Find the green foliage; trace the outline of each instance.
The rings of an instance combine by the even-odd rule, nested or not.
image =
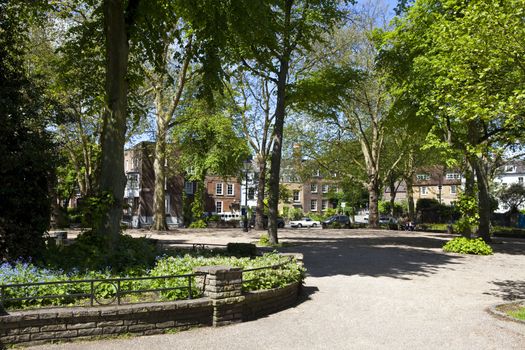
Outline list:
[[[255,257],[257,254],[257,248],[255,244],[247,243],[228,243],[227,246],[227,252],[232,255],[234,256],[241,257]]]
[[[382,200],[378,202],[379,212],[379,213],[385,215],[391,215],[392,211],[392,204],[390,201]],[[408,204],[406,201],[402,203],[395,202],[394,205],[393,215],[396,217],[400,216],[408,211]]]
[[[459,217],[458,208],[439,203],[436,199],[421,198],[416,201],[416,211],[421,222],[426,223],[446,223]]]
[[[104,192],[99,195],[95,196],[91,196],[83,199],[81,206],[81,210],[83,214],[83,218],[82,223],[85,227],[95,228],[99,227],[102,223],[108,210],[115,203],[115,199],[110,192]]]
[[[299,208],[289,208],[287,213],[286,214],[286,218],[288,218],[290,220],[298,220],[304,217],[304,212]]]
[[[458,237],[451,240],[444,245],[443,250],[447,252],[451,252],[465,254],[485,255],[489,255],[493,254],[493,250],[488,244],[484,242],[482,238],[471,239],[464,237]]]
[[[520,205],[525,202],[525,188],[522,184],[518,183],[514,183],[507,187],[502,188],[498,193],[498,197],[501,201],[503,203],[509,207],[509,211],[513,212],[517,212]]]
[[[513,317],[520,320],[525,321],[525,307],[521,307],[516,310],[512,311],[509,311],[508,314]]]
[[[85,271],[91,270],[96,271],[103,271],[107,270],[113,273],[119,273],[131,269],[139,271],[145,270],[152,265],[158,252],[154,242],[145,238],[133,238],[128,235],[119,235],[116,243],[119,248],[115,251],[108,251],[107,237],[97,234],[93,231],[88,231],[79,235],[72,245],[64,246],[55,246],[51,245],[46,253],[45,259],[48,265],[54,268],[59,268],[65,271],[70,271],[74,269]]]
[[[61,113],[54,102],[45,96],[43,92],[45,88],[31,73],[23,60],[30,47],[27,37],[30,27],[33,23],[33,17],[38,11],[41,4],[34,4],[1,0],[0,5],[0,115],[2,130],[0,137],[0,158],[2,166],[0,172],[2,183],[0,187],[0,260],[24,257],[39,258],[44,248],[43,234],[49,228],[51,199],[49,196],[54,178],[54,170],[57,161],[56,146],[53,142],[48,128]]]
[[[193,222],[189,225],[189,228],[195,228],[199,229],[203,228],[207,228],[208,226],[205,220],[200,219]]]

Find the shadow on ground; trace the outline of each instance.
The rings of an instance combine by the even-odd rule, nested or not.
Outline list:
[[[487,292],[483,294],[492,295],[498,297],[505,301],[510,301],[522,299],[525,299],[525,280],[520,281],[510,280],[505,280],[501,281],[495,281],[491,282],[496,287]]]
[[[280,249],[282,251],[303,253],[305,265],[310,276],[319,277],[338,275],[353,275],[379,277],[388,277],[402,279],[411,279],[411,276],[429,276],[441,269],[451,269],[465,258],[461,256],[446,254],[436,249],[441,248],[446,240],[439,237],[387,236],[369,236],[331,237],[287,237],[286,241],[291,242],[293,246]]]

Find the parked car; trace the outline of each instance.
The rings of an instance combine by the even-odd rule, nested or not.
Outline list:
[[[290,226],[295,228],[308,227],[315,227],[320,226],[320,223],[321,222],[312,220],[311,218],[306,217],[299,220],[290,221]]]
[[[285,226],[285,222],[284,218],[280,217],[277,217],[277,227],[280,228],[284,228]],[[255,227],[256,218],[254,214],[250,219],[249,223],[250,227]],[[269,216],[265,215],[263,217],[263,227],[266,229],[268,226],[268,217]]]
[[[342,227],[348,227],[350,224],[350,218],[346,215],[335,215],[322,222],[322,227],[325,228],[333,224],[338,224]]]

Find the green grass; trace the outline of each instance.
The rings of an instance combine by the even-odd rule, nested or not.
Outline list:
[[[513,317],[518,319],[521,320],[525,321],[525,307],[520,307],[518,310],[514,311],[509,311],[508,314]]]

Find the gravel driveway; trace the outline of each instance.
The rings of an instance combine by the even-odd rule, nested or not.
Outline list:
[[[491,349],[525,349],[525,325],[497,319],[485,311],[490,305],[525,297],[525,241],[509,240],[494,245],[496,253],[487,257],[446,254],[440,249],[449,237],[445,235],[414,232],[355,230],[286,229],[280,231],[280,238],[291,245],[281,250],[304,253],[309,275],[305,282],[305,298],[295,307],[258,320],[221,328],[204,328],[166,335],[34,347],[33,349],[226,349]],[[179,230],[154,237],[177,243],[204,243],[224,244],[231,241],[256,241],[257,232],[246,234],[236,230],[202,231]],[[134,232],[134,236],[145,232]]]

